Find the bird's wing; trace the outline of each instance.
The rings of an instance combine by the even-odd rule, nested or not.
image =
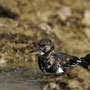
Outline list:
[[[55,53],[55,54],[60,60],[60,62],[61,66],[66,67],[73,67],[78,64],[79,60],[80,61],[78,57],[72,56],[64,53],[58,52]]]

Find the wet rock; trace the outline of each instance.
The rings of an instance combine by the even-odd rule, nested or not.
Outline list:
[[[57,87],[55,87],[56,89],[57,90],[74,90],[72,89],[79,90],[89,90],[90,88],[90,79],[89,81],[90,77],[90,73],[88,71],[83,68],[79,66],[77,66],[71,70],[67,72],[63,75],[57,78],[54,84],[53,84],[52,84],[51,83],[45,86],[44,89],[45,90],[54,90],[52,87],[54,86],[53,85],[56,86],[59,86],[59,89],[57,89]],[[51,85],[52,85],[51,87],[50,85]]]

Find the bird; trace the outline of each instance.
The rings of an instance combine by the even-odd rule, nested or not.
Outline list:
[[[90,70],[90,54],[88,54],[84,57],[79,58],[83,61],[80,63],[81,66],[89,70]]]
[[[42,72],[46,72],[50,73],[61,74],[74,67],[78,64],[79,64],[84,65],[80,63],[82,62],[82,59],[84,60],[84,58],[80,58],[79,58],[75,56],[70,55],[60,52],[56,51],[53,43],[49,38],[43,38],[39,41],[38,41],[34,49],[31,51],[29,52],[32,53],[38,51],[40,52],[40,54],[38,58],[38,63],[39,67]]]

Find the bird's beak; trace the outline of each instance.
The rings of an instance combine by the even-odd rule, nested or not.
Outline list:
[[[36,48],[31,51],[29,52],[32,53],[40,50],[39,49],[39,48]]]

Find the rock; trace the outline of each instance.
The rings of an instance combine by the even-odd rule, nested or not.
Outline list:
[[[90,26],[90,9],[86,9],[88,10],[85,10],[84,14],[84,18],[82,20],[83,25],[88,26]]]
[[[6,56],[0,58],[0,67],[5,67],[7,62],[7,59],[6,61],[5,57]]]
[[[67,72],[64,76],[57,78],[56,83],[57,81],[57,85],[58,83],[60,87],[64,89],[63,90],[66,88],[68,88],[72,90],[72,89],[85,90],[89,90],[90,88],[90,82],[89,78],[90,80],[90,75],[88,71],[83,68],[79,66],[76,67],[72,69],[72,70]],[[66,85],[64,86],[66,87],[62,87],[62,84]]]
[[[90,39],[90,27],[89,29],[88,27],[84,29],[84,31],[88,38]]]
[[[51,83],[47,85],[42,89],[45,90],[60,90],[60,89],[58,85],[54,83]]]
[[[4,16],[6,15],[11,17],[11,19],[13,15],[14,19],[16,17],[21,13],[19,8],[18,7],[18,3],[16,1],[8,0],[0,0],[0,17],[2,15],[1,12],[3,12]]]
[[[69,17],[71,16],[71,11],[70,7],[63,7],[65,8],[61,8],[57,13],[58,14],[60,19],[63,21],[64,21]]]
[[[43,30],[51,30],[51,27],[46,23],[42,23],[38,26]]]
[[[70,70],[63,75],[57,78],[55,82],[56,83],[52,84],[51,83],[45,86],[44,89],[44,90],[48,89],[46,90],[53,90],[55,89],[52,89],[53,86],[54,85],[56,86],[59,86],[59,89],[57,89],[57,87],[56,88],[55,90],[85,90],[89,90],[90,88],[90,73],[85,69],[80,66],[76,66],[76,67],[71,70]],[[51,85],[52,85],[52,86],[49,86]]]

